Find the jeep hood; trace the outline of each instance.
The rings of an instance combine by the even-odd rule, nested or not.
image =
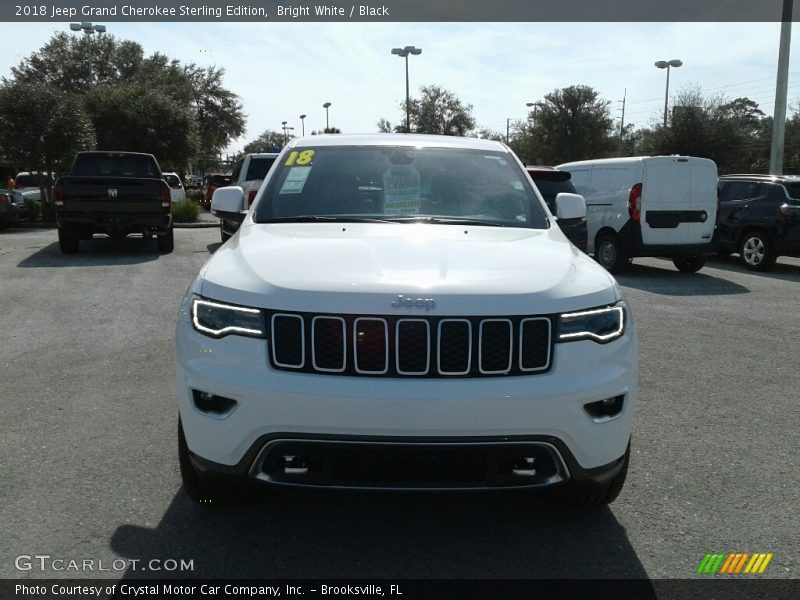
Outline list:
[[[610,274],[571,245],[556,226],[548,230],[497,227],[424,224],[308,223],[276,224],[254,224],[247,218],[239,233],[218,249],[201,273],[199,292],[207,298],[250,306],[283,310],[333,313],[433,315],[516,315],[553,313],[609,304],[620,299],[619,290]],[[400,296],[435,300],[435,308],[424,302],[402,307],[390,306]]]

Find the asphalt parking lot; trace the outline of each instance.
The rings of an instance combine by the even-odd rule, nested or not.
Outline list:
[[[640,340],[641,382],[629,478],[620,498],[608,509],[583,515],[549,508],[524,495],[289,493],[227,509],[192,504],[181,490],[176,451],[177,414],[173,394],[173,330],[179,299],[220,239],[218,229],[176,229],[174,254],[158,255],[154,241],[105,239],[84,243],[80,255],[62,256],[53,230],[9,230],[0,234],[0,478],[0,577],[144,577],[153,576],[302,578],[550,578],[691,578],[706,551],[772,552],[775,557],[763,577],[800,577],[800,469],[798,462],[800,407],[800,260],[781,258],[773,273],[750,274],[733,259],[713,259],[699,274],[679,274],[668,260],[640,259],[620,281],[633,308]],[[193,559],[193,572],[142,572],[132,568],[90,573],[14,568],[20,554],[101,560]]]

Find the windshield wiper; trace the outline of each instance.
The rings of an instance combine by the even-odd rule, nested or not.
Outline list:
[[[473,225],[503,227],[508,225],[502,222],[482,220],[474,218],[454,217],[418,216],[408,216],[406,217],[395,217],[389,220],[399,223],[425,223],[444,224]]]
[[[396,220],[365,217],[342,215],[297,215],[299,216],[276,217],[262,222],[265,223],[276,223],[280,222],[284,223],[299,222],[334,222],[357,223],[363,222],[368,223],[396,223]]]

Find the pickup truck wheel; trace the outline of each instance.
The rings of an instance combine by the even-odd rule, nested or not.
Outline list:
[[[221,229],[221,240],[223,243],[230,239],[231,235],[226,233],[225,231]]]
[[[768,271],[773,267],[777,258],[772,248],[771,241],[766,234],[759,231],[753,231],[745,233],[740,242],[739,251],[741,259],[744,265],[748,270],[757,271]]]
[[[620,271],[629,264],[628,258],[625,253],[619,238],[615,235],[602,235],[597,241],[595,248],[595,260],[608,271],[612,273],[616,273]]]
[[[174,248],[174,231],[171,227],[165,235],[159,235],[157,238],[157,244],[158,250],[162,253],[169,253],[173,252]]]
[[[678,270],[685,273],[694,273],[700,270],[704,266],[706,261],[704,256],[687,256],[685,257],[677,257],[673,258],[673,263]]]
[[[612,503],[619,495],[624,485],[626,479],[630,457],[630,443],[623,458],[622,468],[614,478],[602,484],[586,484],[582,483],[568,484],[564,492],[557,497],[559,503],[574,509],[585,510],[597,509]]]
[[[59,228],[58,233],[59,244],[61,252],[65,254],[73,254],[79,252],[80,240],[78,232],[69,229]]]

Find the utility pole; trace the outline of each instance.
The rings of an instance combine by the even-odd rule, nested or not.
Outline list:
[[[623,101],[617,101],[622,103],[622,108],[621,110],[622,112],[620,130],[620,139],[622,139],[624,134],[625,119],[626,97],[626,89],[625,87],[624,92]]]
[[[786,113],[788,87],[788,76],[791,34],[791,27],[793,7],[793,0],[784,0],[782,14],[775,100],[770,165],[770,175],[781,175],[783,170]]]
[[[506,142],[507,146],[509,144],[510,136],[510,118],[507,118],[507,123],[506,138]]]

